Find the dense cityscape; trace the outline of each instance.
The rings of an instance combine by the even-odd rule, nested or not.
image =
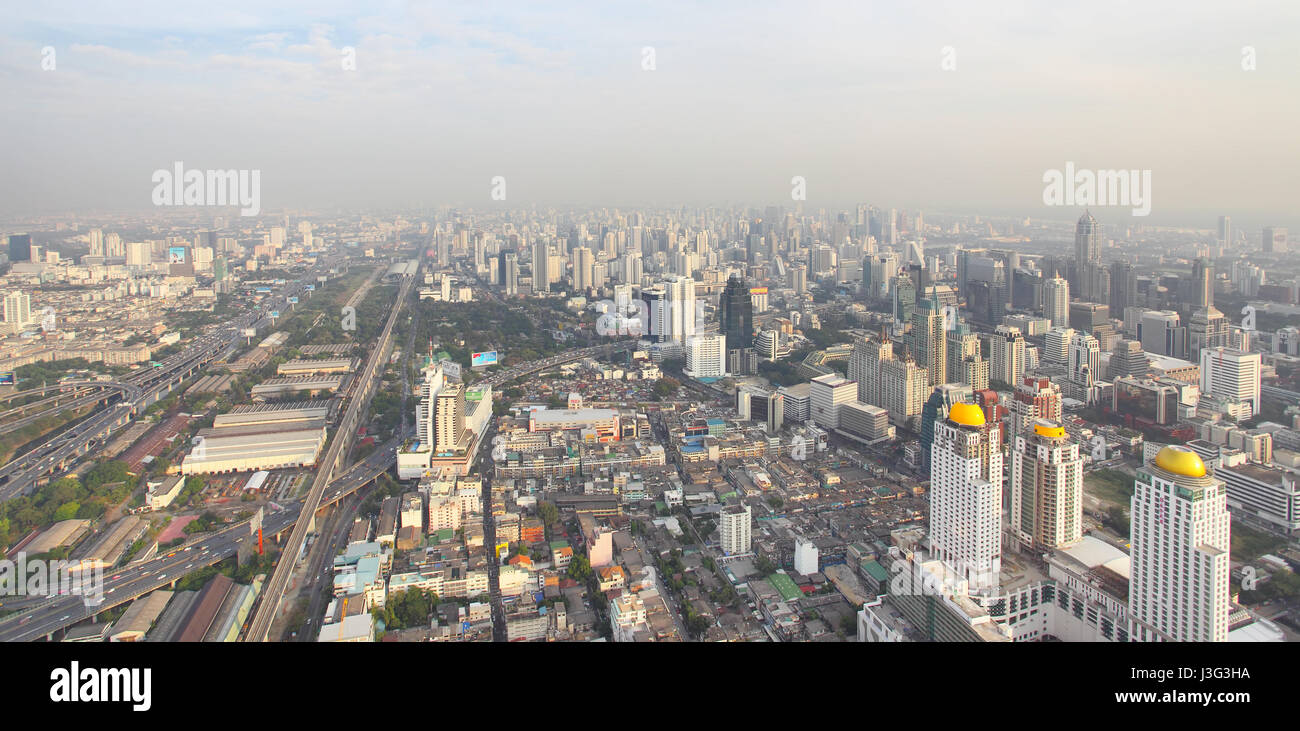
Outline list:
[[[0,537],[11,565],[51,563],[49,591],[7,594],[0,605],[0,640],[74,642],[947,642],[1295,641],[1298,631],[1300,502],[1300,277],[1281,226],[1242,230],[1226,215],[1206,229],[1140,226],[1103,208],[1072,211],[1077,220],[946,215],[864,204],[846,211],[793,203],[757,207],[650,209],[433,209],[384,214],[190,212],[180,215],[35,217],[7,235],[0,379]]]

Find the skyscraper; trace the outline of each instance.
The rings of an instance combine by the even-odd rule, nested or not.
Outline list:
[[[571,254],[573,270],[573,285],[575,291],[584,292],[593,286],[593,270],[594,258],[591,250],[583,245],[574,249]]]
[[[1027,549],[1054,549],[1069,546],[1082,540],[1083,459],[1079,452],[1079,445],[1068,437],[1059,422],[1037,418],[1028,430],[1015,435],[1011,454],[1012,462],[1010,473],[1011,530]]]
[[[718,334],[696,334],[686,338],[686,375],[696,378],[720,378],[726,375],[726,361],[725,336]]]
[[[546,292],[550,291],[549,266],[549,248],[545,240],[539,239],[534,243],[533,249],[532,266],[533,288],[535,292]]]
[[[1165,446],[1137,474],[1131,505],[1131,578],[1129,584],[1129,612],[1136,621],[1139,639],[1156,639],[1160,636],[1175,641],[1225,641],[1228,633],[1231,531],[1224,484],[1193,450],[1180,446]],[[1150,628],[1159,633],[1156,637],[1142,635]]]
[[[1221,245],[1225,247],[1230,247],[1234,243],[1231,219],[1229,216],[1220,216],[1218,220],[1218,239]]]
[[[969,385],[957,383],[949,383],[935,386],[922,409],[920,441],[922,450],[923,465],[928,469],[930,465],[936,423],[946,418],[952,406],[958,403],[970,403],[973,399],[973,389]]]
[[[12,262],[23,262],[31,260],[32,248],[31,238],[30,234],[13,234],[8,237],[9,251],[9,260]]]
[[[1019,328],[1000,325],[995,330],[991,342],[991,356],[990,379],[1009,385],[1019,382],[1025,371],[1025,352],[1026,342]]]
[[[726,337],[727,351],[753,347],[753,300],[749,292],[750,288],[748,284],[743,278],[733,275],[728,280],[720,299],[720,308],[721,328]]]
[[[744,503],[736,504],[732,503],[723,507],[720,513],[720,547],[726,556],[747,553],[751,550],[752,515],[750,507]]]
[[[1075,239],[1075,257],[1076,265],[1087,263],[1099,264],[1101,260],[1101,249],[1100,228],[1098,222],[1086,209],[1076,224]]]
[[[1069,382],[1073,385],[1071,397],[1091,403],[1090,393],[1094,382],[1100,378],[1100,348],[1097,338],[1085,333],[1076,333],[1070,342],[1069,357]]]
[[[1121,260],[1113,261],[1110,267],[1110,311],[1118,316],[1123,314],[1128,307],[1136,306],[1138,301],[1137,278],[1136,271],[1130,262]]]
[[[1229,347],[1227,321],[1224,314],[1211,305],[1198,310],[1193,314],[1189,328],[1188,359],[1197,364],[1200,359],[1200,353],[1204,348]]]
[[[1198,257],[1193,264],[1192,273],[1190,297],[1189,303],[1197,308],[1212,306],[1214,301],[1214,267],[1212,261],[1205,257]]]
[[[433,431],[434,431],[434,454],[454,454],[464,432],[465,396],[462,384],[447,384],[435,396]]]
[[[1069,286],[1067,281],[1059,277],[1054,277],[1043,281],[1043,306],[1044,316],[1051,321],[1053,327],[1062,327],[1068,325],[1069,309]]]
[[[967,583],[971,591],[997,587],[1000,570],[1002,490],[1003,482],[1002,455],[1000,448],[1000,424],[986,422],[984,412],[975,404],[959,403],[952,406],[946,419],[936,423],[931,459],[930,524],[930,544],[933,555]]]
[[[912,314],[912,327],[910,335],[911,353],[916,362],[927,371],[927,380],[930,385],[938,385],[947,382],[946,338],[943,314],[940,310],[937,299],[922,299]]]

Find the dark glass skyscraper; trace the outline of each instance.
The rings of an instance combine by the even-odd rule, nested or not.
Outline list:
[[[9,236],[8,240],[9,248],[9,258],[10,262],[31,261],[31,238],[30,234],[15,234]]]
[[[726,347],[728,351],[738,349],[751,348],[753,343],[753,308],[749,284],[742,278],[732,274],[721,296],[720,306],[721,330],[726,338]]]

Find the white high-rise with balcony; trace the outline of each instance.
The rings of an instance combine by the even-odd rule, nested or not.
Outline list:
[[[930,525],[930,544],[933,555],[964,581],[972,591],[996,588],[999,582],[1001,552],[1003,476],[1000,423],[987,423],[983,412],[976,404],[958,403],[951,407],[947,418],[936,422],[931,458]]]
[[[1240,350],[1222,347],[1201,349],[1200,386],[1201,393],[1215,396],[1236,403],[1250,403],[1252,416],[1260,413],[1261,401],[1261,353],[1247,353]]]

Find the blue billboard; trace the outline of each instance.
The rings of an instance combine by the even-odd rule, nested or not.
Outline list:
[[[474,352],[471,356],[471,367],[482,367],[499,363],[497,351],[492,351]]]
[[[171,264],[182,264],[186,263],[186,248],[182,246],[175,246],[168,249],[168,262]]]
[[[316,287],[315,286],[314,284],[308,284],[303,287],[307,291],[314,291]]]
[[[288,298],[288,302],[291,304],[297,304],[299,300],[299,298],[295,296],[293,296]]]
[[[12,371],[0,372],[0,385],[15,385],[16,383],[15,373]]]
[[[280,315],[279,311],[275,310],[269,312],[269,316],[274,319],[279,317]]]

